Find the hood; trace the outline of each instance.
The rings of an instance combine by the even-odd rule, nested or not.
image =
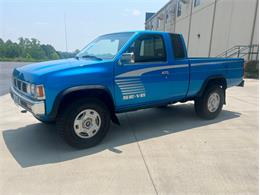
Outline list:
[[[105,61],[101,61],[86,59],[80,59],[70,58],[72,59],[68,59],[49,61],[44,62],[29,64],[15,69],[13,75],[18,78],[26,81],[30,81],[35,79],[35,77],[39,77],[48,74],[55,72],[71,69],[84,66],[96,64],[100,63]]]

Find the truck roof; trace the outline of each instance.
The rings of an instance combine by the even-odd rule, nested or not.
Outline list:
[[[149,33],[154,34],[167,34],[171,32],[156,31],[148,30],[137,30],[135,31],[128,31],[116,32],[105,34],[106,35],[112,34],[127,33],[137,33],[144,34],[142,33],[151,34]],[[176,33],[170,33],[173,34],[178,34]]]

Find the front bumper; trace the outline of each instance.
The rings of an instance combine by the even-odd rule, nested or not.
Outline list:
[[[30,99],[27,97],[21,94],[14,89],[14,87],[11,87],[10,90],[10,94],[12,98],[15,103],[23,108],[28,111],[37,116],[40,116],[45,114],[45,102],[41,100],[34,100]]]

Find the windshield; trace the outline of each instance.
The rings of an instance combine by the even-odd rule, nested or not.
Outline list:
[[[116,55],[118,52],[130,38],[133,34],[134,33],[113,33],[115,34],[110,34],[101,36],[96,39],[85,47],[77,56],[77,57],[82,58],[94,58],[99,60],[108,59],[113,59]]]

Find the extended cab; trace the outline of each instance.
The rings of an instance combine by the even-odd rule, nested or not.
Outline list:
[[[14,69],[12,79],[13,83],[10,92],[13,99],[16,103],[33,114],[39,120],[46,123],[56,122],[58,128],[67,142],[74,147],[86,148],[95,145],[103,139],[109,128],[111,120],[119,125],[116,113],[124,112],[152,107],[165,106],[173,103],[194,100],[196,113],[201,117],[207,119],[213,119],[220,113],[225,102],[225,93],[227,88],[243,84],[243,68],[244,60],[237,58],[228,59],[220,58],[188,58],[185,44],[182,35],[163,32],[147,31],[138,31],[136,32],[128,32],[108,34],[99,37],[85,47],[75,58],[31,64]]]

